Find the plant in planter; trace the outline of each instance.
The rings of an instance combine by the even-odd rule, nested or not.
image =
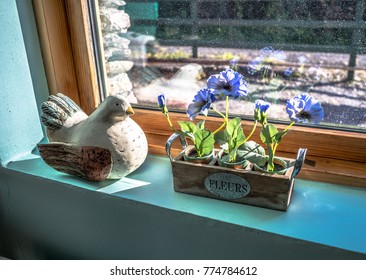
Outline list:
[[[241,150],[245,145],[247,139],[244,134],[243,130],[241,126],[241,118],[234,118],[226,124],[225,130],[218,132],[215,136],[215,141],[219,144],[222,149],[218,156],[218,161],[219,165],[229,167],[240,168],[244,168],[248,165],[248,161]],[[254,132],[256,124],[252,131]]]
[[[185,122],[178,122],[182,130],[177,130],[172,123],[170,119],[168,110],[166,104],[166,100],[164,95],[158,95],[158,105],[160,109],[161,109],[173,131],[181,136],[189,138],[194,144],[195,150],[185,154],[185,160],[204,162],[209,162],[213,157],[214,144],[215,142],[213,134],[207,129],[204,126],[205,121],[203,120],[195,124],[192,122],[187,121]],[[210,104],[214,99],[213,95],[206,91],[200,91],[197,96],[202,96],[199,94],[205,94],[206,100],[206,105]]]
[[[174,132],[192,140],[194,144],[199,156],[204,155],[203,151],[199,151],[200,147],[204,147],[206,152],[213,147],[215,141],[221,146],[222,150],[219,154],[219,163],[225,166],[229,166],[245,168],[247,162],[239,150],[242,145],[253,135],[258,121],[254,122],[253,128],[248,137],[245,137],[241,124],[241,118],[236,118],[229,120],[229,114],[228,110],[229,106],[229,98],[236,99],[241,99],[247,96],[248,88],[243,76],[230,68],[215,75],[210,76],[207,82],[207,87],[198,91],[193,100],[187,109],[187,114],[191,120],[194,120],[201,112],[206,118],[209,110],[217,113],[223,118],[223,122],[221,126],[211,133],[204,126],[204,120],[200,121],[197,125],[191,122],[178,122],[182,129],[179,131],[174,128],[173,124],[171,123],[166,105],[165,96],[162,94],[158,96],[158,105],[167,119]],[[212,105],[218,98],[225,98],[225,114],[216,110]]]
[[[287,163],[279,158],[275,156],[276,151],[278,146],[291,127],[296,123],[309,123],[316,124],[321,122],[325,116],[320,102],[313,97],[306,93],[305,93],[288,100],[286,106],[286,110],[292,122],[282,131],[278,131],[275,125],[268,123],[266,110],[270,107],[270,103],[262,100],[256,100],[255,107],[254,119],[259,122],[262,126],[260,137],[262,141],[266,146],[268,155],[264,164],[254,163],[259,170],[274,173],[283,173],[287,168]]]
[[[207,82],[207,87],[213,90],[213,93],[221,97],[225,97],[225,115],[216,111],[212,106],[211,109],[219,114],[224,120],[223,124],[214,132],[215,140],[223,150],[219,154],[218,161],[220,165],[229,167],[240,168],[245,168],[247,164],[246,159],[241,155],[239,150],[250,138],[254,133],[257,123],[256,121],[248,137],[245,137],[241,124],[241,118],[235,118],[230,121],[228,115],[229,101],[229,97],[235,100],[245,98],[248,93],[248,87],[242,75],[232,69],[228,69],[218,74],[210,76]]]
[[[306,149],[299,149],[297,159],[285,159],[285,166],[280,174],[276,172],[275,166],[278,160],[275,154],[278,146],[291,127],[297,122],[304,122],[316,123],[322,121],[324,114],[320,103],[308,94],[304,94],[291,98],[287,103],[286,110],[292,122],[283,130],[279,131],[274,125],[269,123],[267,117],[267,111],[271,104],[263,100],[255,100],[253,127],[246,138],[243,131],[240,118],[229,119],[228,106],[230,98],[236,100],[246,97],[248,93],[248,87],[241,74],[231,69],[228,69],[210,77],[207,81],[207,87],[198,91],[187,110],[191,122],[179,122],[181,130],[175,129],[169,118],[164,95],[158,96],[158,104],[169,123],[175,133],[167,140],[166,151],[171,161],[174,185],[175,191],[237,202],[280,210],[286,210],[290,201],[295,177],[299,172],[305,159]],[[215,142],[222,147],[215,159],[206,164],[199,164],[183,161],[187,145],[186,138],[192,139],[196,150],[207,146],[206,152],[200,151],[204,154],[213,148]],[[209,109],[223,118],[223,122],[213,133],[204,128],[205,118],[196,124],[192,122],[200,113],[207,117]],[[240,169],[229,168],[230,164],[244,159],[263,169],[259,172],[250,168],[243,168],[242,162]],[[179,137],[184,149],[175,159],[171,157],[170,152],[172,144]],[[266,146],[267,154],[261,145],[249,140],[256,130],[257,123],[261,124],[260,138]],[[221,113],[214,108],[215,102],[223,97],[225,104],[225,112]],[[208,137],[196,137],[200,133]],[[216,160],[220,166],[215,165]],[[225,163],[220,165],[220,161]]]

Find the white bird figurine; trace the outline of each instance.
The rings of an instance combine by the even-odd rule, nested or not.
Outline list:
[[[174,76],[169,79],[163,77],[159,77],[147,85],[139,88],[135,86],[134,93],[140,104],[141,103],[147,103],[149,104],[156,103],[157,96],[164,93],[169,102],[170,106],[181,107],[186,108],[190,104],[197,93],[202,87],[202,83],[198,81],[205,76],[202,66],[194,63],[190,63],[181,67]]]
[[[83,177],[90,180],[97,181],[105,179],[119,179],[136,170],[146,159],[148,149],[146,136],[138,124],[129,117],[134,112],[129,102],[122,95],[108,96],[90,116],[86,115],[78,105],[65,95],[59,93],[55,95],[51,95],[42,105],[43,113],[41,117],[43,123],[47,128],[47,134],[50,144],[38,144],[41,155],[45,162],[57,170],[67,173]]]

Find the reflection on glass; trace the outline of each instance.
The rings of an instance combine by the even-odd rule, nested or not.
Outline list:
[[[363,0],[337,1],[317,1],[313,0],[301,1],[246,1],[224,0],[220,1],[190,0],[173,1],[161,0],[140,1],[100,0],[99,6],[104,48],[104,56],[107,73],[108,94],[122,93],[128,96],[131,102],[143,106],[157,107],[156,101],[159,94],[165,94],[169,107],[185,111],[198,91],[205,86],[208,77],[225,69],[232,68],[244,76],[249,88],[249,94],[239,102],[235,101],[229,104],[231,113],[250,118],[253,114],[255,99],[262,99],[272,104],[268,112],[269,118],[288,121],[288,117],[285,112],[286,101],[302,93],[309,93],[321,102],[325,115],[322,125],[356,129],[366,129],[366,60],[365,33],[366,5]],[[216,110],[224,110],[225,100],[217,103]]]

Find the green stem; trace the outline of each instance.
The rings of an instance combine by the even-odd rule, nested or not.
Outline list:
[[[284,130],[283,132],[285,132],[289,130],[294,124],[296,122],[291,122]],[[276,150],[279,144],[277,141],[274,145],[273,150],[273,155],[275,155]]]
[[[228,121],[228,95],[226,98],[226,116],[220,112],[213,108],[210,109],[222,117],[224,120],[223,124],[217,129],[213,132],[213,136],[214,135],[223,129],[226,125]]]
[[[249,135],[246,139],[247,142],[251,137],[255,131],[256,129],[257,123],[259,122],[255,121],[254,125]]]
[[[288,130],[293,126],[295,122],[294,121],[290,123],[284,130],[284,132]]]
[[[229,96],[226,96],[226,108],[225,121],[227,122],[228,121],[228,117],[229,103]]]
[[[225,118],[225,115],[215,109],[211,107],[210,109],[214,112],[221,116],[225,121],[226,116]]]
[[[214,135],[224,128],[226,124],[226,121],[224,121],[222,125],[217,129],[213,132],[213,136]]]
[[[170,126],[174,132],[184,136],[186,136],[186,134],[181,131],[177,130],[172,123],[168,114],[169,113],[166,113],[164,114]]]
[[[244,138],[246,139],[239,143],[241,144],[237,145],[240,146],[249,140],[253,134],[255,132],[256,128],[258,122],[256,120],[254,124],[254,125],[248,137]]]
[[[272,144],[267,144],[268,159],[267,170],[267,171],[271,171],[270,172],[274,170],[274,153]]]

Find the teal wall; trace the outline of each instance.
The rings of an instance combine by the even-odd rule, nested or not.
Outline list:
[[[0,84],[1,82],[0,94],[0,164],[5,165],[9,162],[20,158],[29,155],[32,151],[37,143],[43,138],[42,128],[39,119],[35,96],[35,89],[30,69],[17,6],[16,1],[6,0],[0,1],[0,28],[1,32],[0,41]],[[24,30],[28,37],[35,35],[33,26],[28,25],[26,30]],[[33,58],[40,52],[35,49],[33,53]],[[24,3],[24,5],[29,5],[29,1],[19,1]],[[39,83],[44,85],[44,80],[39,79]]]

